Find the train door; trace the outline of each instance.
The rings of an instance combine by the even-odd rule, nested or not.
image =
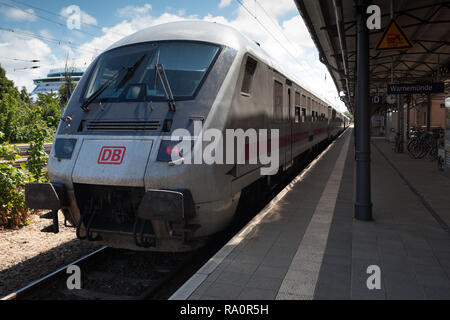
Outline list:
[[[285,159],[285,147],[283,142],[286,134],[284,125],[285,119],[284,121],[285,116],[284,107],[285,106],[284,101],[284,88],[283,83],[276,78],[274,78],[274,95],[273,108],[274,106],[273,113],[273,126],[271,129],[279,129],[279,150],[274,150],[271,152],[278,152],[279,155],[280,167],[284,169]]]
[[[288,87],[287,92],[287,109],[286,118],[284,124],[285,122],[286,131],[285,129],[286,134],[286,138],[285,143],[287,144],[286,147],[285,151],[286,163],[286,168],[290,167],[292,164],[292,132],[293,128],[292,127],[292,92],[291,87]]]

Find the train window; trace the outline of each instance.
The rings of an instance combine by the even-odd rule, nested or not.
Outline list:
[[[306,120],[307,115],[307,111],[306,108],[302,108],[302,122],[305,122]]]
[[[275,80],[274,83],[274,110],[273,114],[275,120],[282,120],[283,118],[283,84]]]
[[[142,43],[110,50],[101,55],[91,74],[85,91],[84,98],[88,98],[101,89],[103,90],[97,99],[107,99],[113,101],[125,101],[131,97],[137,97],[137,100],[163,100],[167,99],[163,85],[164,77],[170,84],[171,90],[175,99],[189,99],[194,97],[202,84],[205,77],[211,68],[220,50],[220,46],[198,42],[176,41],[162,41],[164,42]],[[143,89],[140,95],[136,95],[138,86]],[[134,91],[130,93],[130,85]],[[156,68],[157,63],[160,67]]]
[[[296,106],[295,109],[295,123],[299,123],[300,121],[300,107]]]
[[[257,65],[257,61],[250,57],[248,57],[246,63],[244,76],[242,84],[241,92],[246,94],[250,94],[253,78]]]
[[[300,94],[299,92],[295,92],[295,104],[296,106],[300,106]]]

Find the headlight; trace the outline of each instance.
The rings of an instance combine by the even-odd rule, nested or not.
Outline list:
[[[59,139],[59,138],[55,140],[55,156],[60,159],[71,159],[73,151],[75,147],[77,139]]]
[[[183,150],[179,147],[180,141],[175,141],[163,140],[160,145],[160,148],[157,157],[157,161],[168,162],[174,161],[179,159],[183,157]]]

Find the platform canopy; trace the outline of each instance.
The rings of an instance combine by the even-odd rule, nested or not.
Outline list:
[[[449,87],[450,39],[450,1],[428,0],[374,0],[367,3],[379,6],[381,10],[381,29],[370,30],[370,95],[382,95],[386,93],[388,83],[418,83],[444,81]],[[298,9],[306,25],[319,52],[321,61],[326,65],[344,102],[349,110],[353,112],[355,107],[356,41],[355,0],[295,0]],[[388,51],[377,51],[377,46],[391,20],[391,11],[395,21],[410,40],[413,48]]]

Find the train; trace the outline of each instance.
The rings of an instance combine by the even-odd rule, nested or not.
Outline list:
[[[77,238],[112,247],[136,250],[179,252],[194,250],[204,245],[212,235],[226,228],[233,219],[244,190],[258,181],[270,185],[276,176],[285,174],[300,157],[320,144],[336,137],[349,125],[349,119],[328,102],[301,85],[267,54],[261,45],[229,26],[211,22],[197,21],[182,21],[158,25],[137,32],[118,41],[98,56],[89,66],[73,93],[63,113],[48,161],[50,183],[28,184],[26,188],[26,201],[29,208],[39,209],[62,210],[66,221],[76,228]],[[241,131],[276,132],[274,137],[267,136],[268,154],[276,153],[278,157],[276,169],[270,174],[261,174],[267,163],[246,162],[186,163],[188,151],[183,154],[179,148],[180,140],[173,133],[181,129],[189,133],[192,139],[188,143],[192,151],[207,147],[202,142],[203,138],[197,128],[200,124],[201,133],[213,129],[226,138],[225,131],[232,129]],[[250,142],[245,142],[235,148],[243,148],[246,161]],[[272,150],[270,144],[276,135],[277,142]]]

